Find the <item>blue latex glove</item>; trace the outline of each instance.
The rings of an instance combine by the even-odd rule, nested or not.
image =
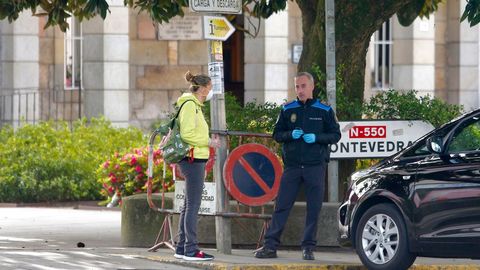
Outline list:
[[[295,139],[299,139],[304,133],[302,129],[294,129],[292,132],[292,138]]]
[[[306,143],[310,144],[315,142],[316,137],[314,133],[303,134],[303,139]]]

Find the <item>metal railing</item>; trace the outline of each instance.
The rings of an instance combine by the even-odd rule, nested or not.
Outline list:
[[[65,121],[70,123],[82,117],[83,105],[81,92],[77,89],[72,90],[54,89],[44,90],[46,89],[35,90],[25,89],[19,90],[2,90],[0,93],[0,127],[7,125],[11,125],[17,127],[23,124],[35,124],[41,121],[46,121],[50,120],[57,121]]]

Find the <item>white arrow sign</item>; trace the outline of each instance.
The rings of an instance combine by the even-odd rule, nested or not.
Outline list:
[[[203,22],[204,34],[204,39],[225,41],[234,33],[235,29],[231,23],[223,16],[204,16]]]

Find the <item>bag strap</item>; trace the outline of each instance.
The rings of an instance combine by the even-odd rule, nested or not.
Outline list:
[[[175,116],[172,120],[170,126],[171,130],[173,128],[174,122],[177,119],[182,108],[187,102],[192,101],[192,102],[194,101],[190,99],[190,100],[185,101],[179,108]]]

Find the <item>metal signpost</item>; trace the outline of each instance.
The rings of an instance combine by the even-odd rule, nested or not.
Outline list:
[[[208,71],[212,81],[212,90],[214,94],[211,103],[211,130],[226,130],[225,107],[224,85],[223,54],[222,41],[227,40],[230,35],[234,33],[234,28],[227,19],[222,16],[214,16],[215,13],[220,14],[241,14],[242,10],[242,0],[189,0],[190,9],[194,12],[214,13],[209,16],[204,16],[203,23],[204,27],[204,38],[208,40],[208,52],[209,56]],[[213,175],[216,185],[216,212],[225,212],[226,208],[227,193],[223,183],[223,168],[227,154],[227,143],[225,135],[220,135],[220,147],[216,152],[216,160],[213,170]],[[219,252],[226,254],[231,254],[231,221],[228,217],[216,216],[215,220],[216,232],[216,245]]]
[[[335,11],[334,0],[325,0],[325,11],[326,57],[327,97],[329,105],[336,111],[336,73],[335,50]],[[338,188],[339,186],[338,165],[338,160],[331,160],[328,165],[328,197],[330,202],[339,202]]]

